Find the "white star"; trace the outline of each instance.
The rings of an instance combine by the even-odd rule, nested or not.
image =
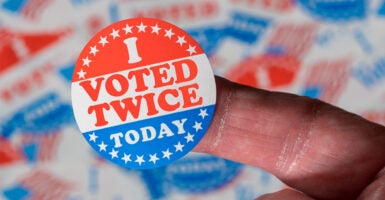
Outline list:
[[[90,136],[89,141],[97,142],[96,141],[96,139],[99,137],[95,135],[95,132],[91,133],[93,134],[89,134],[89,138]]]
[[[85,76],[86,72],[85,72],[81,69],[78,73],[77,71],[78,77],[78,79],[85,79]]]
[[[179,151],[183,152],[183,147],[185,146],[180,144],[182,143],[178,142],[178,144],[173,146],[176,148],[176,152]]]
[[[207,110],[208,109],[200,109],[200,113],[198,115],[202,117],[203,120],[207,115],[208,117]]]
[[[141,156],[136,155],[137,159],[134,161],[136,162],[140,165],[144,162],[145,162],[143,158],[143,155]]]
[[[99,147],[99,151],[106,151],[106,147],[109,146],[103,143],[105,142],[101,141],[103,142],[98,145]]]
[[[161,30],[160,26],[159,28],[157,23],[155,26],[151,26],[152,30],[151,34],[152,33],[156,33],[158,35],[159,34],[159,30]]]
[[[154,163],[155,164],[158,159],[159,161],[159,159],[156,154],[156,153],[152,155],[150,155],[150,160],[149,161]]]
[[[173,153],[170,152],[168,148],[166,151],[162,151],[163,155],[164,156],[161,158],[166,158],[170,159],[170,157]]]
[[[98,51],[99,53],[99,51],[96,47],[96,45],[92,47],[90,47],[90,52],[89,53],[94,55],[95,56]]]
[[[176,33],[172,32],[172,28],[168,29],[170,30],[165,30],[165,35],[164,36],[169,38],[170,40],[171,38],[171,37]]]
[[[190,54],[190,56],[195,53],[196,53],[196,49],[195,51],[196,46],[193,46],[189,45],[189,48],[185,51],[188,51]]]
[[[192,142],[194,142],[193,138],[194,136],[195,135],[191,135],[189,132],[188,135],[184,137],[187,141],[187,143]]]
[[[114,39],[118,37],[120,37],[119,32],[119,30],[116,30],[114,28],[110,34],[113,38]]]
[[[128,154],[128,155],[124,153],[124,155],[121,159],[125,162],[125,164],[130,161],[132,161],[130,157],[131,157],[131,154]]]
[[[87,66],[88,68],[91,61],[90,59],[89,61],[88,55],[87,57],[82,59],[83,63],[82,67],[83,66]]]
[[[195,122],[194,126],[192,127],[195,128],[196,132],[199,132],[197,131],[202,129],[202,126],[201,128],[202,123]]]
[[[132,26],[128,26],[128,24],[126,24],[126,26],[122,29],[124,30],[126,35],[129,33],[132,33],[132,29],[133,27]]]
[[[100,37],[100,39],[98,43],[100,43],[104,48],[105,44],[110,43],[107,41],[107,37],[106,36],[104,37]]]
[[[179,37],[181,36],[177,36],[178,38],[179,39],[175,42],[178,43],[180,44],[181,47],[185,42],[186,44],[186,42],[184,38],[186,36]]]
[[[138,29],[138,32],[145,32],[145,30],[147,26],[145,25],[141,22],[141,24],[135,27],[139,28]]]
[[[108,153],[111,155],[111,159],[116,158],[118,158],[118,154],[117,156],[118,152],[119,151],[115,151],[115,149],[112,149],[112,151]]]

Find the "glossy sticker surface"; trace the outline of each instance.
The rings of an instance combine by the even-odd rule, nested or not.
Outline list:
[[[216,90],[214,77],[207,57],[197,42],[183,30],[169,23],[155,19],[141,18],[135,18],[117,22],[107,27],[95,35],[84,48],[79,57],[75,67],[72,82],[72,101],[75,118],[79,128],[85,138],[95,151],[105,158],[121,166],[138,169],[144,169],[153,168],[165,165],[180,158],[189,152],[200,140],[208,128],[214,112],[216,97]]]

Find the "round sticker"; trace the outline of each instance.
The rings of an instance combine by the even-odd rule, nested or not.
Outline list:
[[[117,22],[107,27],[93,37],[83,49],[75,66],[72,83],[72,101],[75,118],[80,130],[87,141],[95,151],[108,160],[121,166],[138,169],[145,169],[163,166],[184,156],[199,142],[208,128],[214,113],[216,97],[216,90],[214,76],[207,57],[196,41],[183,30],[169,23],[157,19],[141,18],[135,18]]]

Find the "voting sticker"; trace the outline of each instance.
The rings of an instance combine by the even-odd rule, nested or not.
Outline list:
[[[86,45],[80,54],[74,70],[71,88],[72,105],[77,124],[84,137],[94,150],[107,160],[124,167],[138,169],[148,169],[166,165],[182,157],[192,150],[205,134],[211,122],[214,113],[216,98],[216,89],[214,77],[208,58],[196,41],[184,31],[176,26],[161,20],[145,18],[135,18],[117,22],[107,27],[95,35]]]

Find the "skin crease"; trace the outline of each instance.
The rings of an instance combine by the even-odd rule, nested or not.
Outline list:
[[[259,167],[272,173],[293,189],[280,191],[276,193],[264,195],[258,199],[270,199],[383,199],[385,195],[385,127],[368,121],[360,117],[333,106],[317,100],[290,94],[266,91],[239,85],[217,77],[217,104],[214,117],[209,129],[194,151],[208,153],[213,155],[249,165]]]

